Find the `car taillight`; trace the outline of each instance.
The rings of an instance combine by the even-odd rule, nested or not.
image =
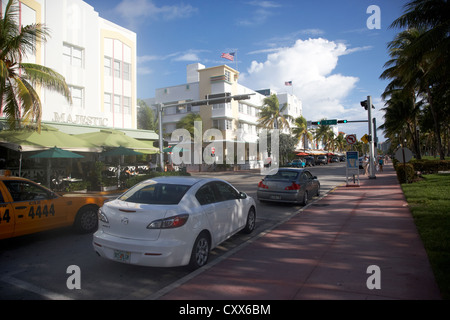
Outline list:
[[[147,227],[147,229],[164,229],[177,228],[182,226],[187,222],[189,215],[187,214],[181,214],[183,215],[179,215],[163,219],[152,221]]]
[[[263,183],[263,180],[261,180],[258,184],[258,186],[259,188],[268,189],[269,187]]]
[[[297,184],[294,182],[289,186],[284,189],[287,190],[299,190],[301,189],[301,185]]]

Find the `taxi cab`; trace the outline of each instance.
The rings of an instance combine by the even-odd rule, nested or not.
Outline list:
[[[93,232],[97,229],[98,223],[98,209],[103,205],[105,198],[98,196],[76,195],[66,195],[62,196],[28,179],[11,176],[6,172],[0,172],[0,239],[9,238],[67,226],[74,226],[77,231],[81,233],[88,233]]]

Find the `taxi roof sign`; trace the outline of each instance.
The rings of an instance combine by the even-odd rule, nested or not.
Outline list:
[[[9,170],[1,169],[0,172],[0,176],[11,176],[11,171]]]

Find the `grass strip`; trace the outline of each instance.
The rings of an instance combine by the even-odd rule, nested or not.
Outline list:
[[[423,243],[427,252],[435,277],[441,291],[443,299],[450,300],[450,174],[430,174],[424,175],[422,180],[409,184],[402,184],[402,188],[411,211]]]

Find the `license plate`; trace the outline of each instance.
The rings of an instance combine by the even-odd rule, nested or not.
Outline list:
[[[281,196],[277,195],[272,195],[270,198],[274,200],[280,200],[281,198]]]
[[[123,262],[130,262],[131,252],[124,251],[118,250],[114,250],[114,259]]]

